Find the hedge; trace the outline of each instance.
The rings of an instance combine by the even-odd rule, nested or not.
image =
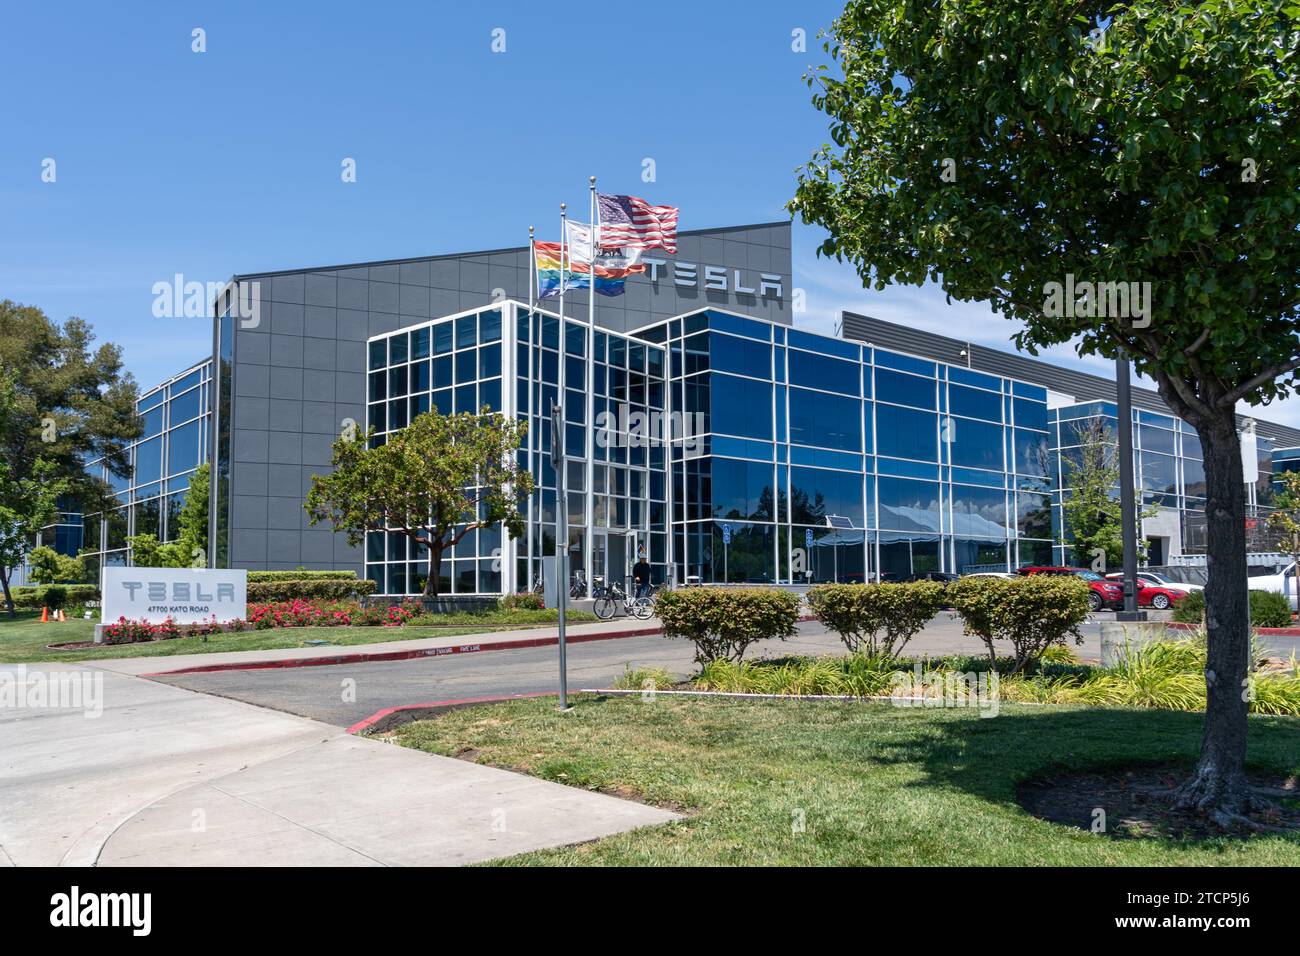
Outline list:
[[[919,581],[910,583],[822,584],[810,588],[807,597],[811,609],[819,621],[838,634],[848,650],[854,654],[864,650],[868,657],[894,657],[900,654],[906,645],[939,611],[944,600],[945,586],[933,581]]]
[[[1292,625],[1292,617],[1288,599],[1280,593],[1260,590],[1249,590],[1251,622],[1253,627],[1287,627]],[[1174,606],[1173,619],[1178,622],[1199,624],[1205,621],[1205,591],[1195,591],[1178,601]]]
[[[374,593],[377,588],[376,582],[369,579],[346,578],[278,579],[267,581],[254,581],[250,579],[247,588],[247,601],[252,602],[273,602],[320,599],[327,600],[344,600],[356,596],[363,597]]]
[[[82,604],[100,599],[99,586],[87,584],[73,585],[18,586],[11,589],[15,608],[22,609],[40,609],[44,607],[54,607]],[[50,604],[51,600],[58,600],[58,592],[63,592],[63,599],[61,603]],[[3,596],[0,592],[0,607],[3,607]]]
[[[355,571],[321,570],[293,570],[291,571],[249,571],[247,577],[249,583],[292,581],[336,580],[358,580]]]
[[[664,635],[671,638],[684,638],[693,642],[696,650],[695,660],[702,665],[714,660],[740,660],[749,644],[766,639],[785,639],[794,635],[799,611],[799,599],[793,592],[771,588],[738,588],[693,587],[659,592],[656,598],[656,612],[661,621]]]

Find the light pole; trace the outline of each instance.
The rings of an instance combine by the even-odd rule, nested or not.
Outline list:
[[[1130,366],[1126,355],[1122,351],[1116,358],[1118,421],[1118,445],[1121,503],[1121,519],[1123,546],[1123,575],[1124,607],[1116,616],[1117,621],[1146,621],[1146,613],[1138,609],[1137,574],[1137,523],[1133,458],[1132,413]]]
[[[551,461],[556,474],[556,573],[558,624],[559,675],[559,706],[561,710],[567,710],[567,673],[566,608],[568,584],[568,554],[564,448],[564,425],[562,407],[553,402],[550,410],[552,430],[551,443]],[[561,348],[564,340],[561,336]]]

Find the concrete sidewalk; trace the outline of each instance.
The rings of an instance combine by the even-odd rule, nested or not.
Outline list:
[[[343,730],[296,716],[83,665],[58,668],[41,664],[27,668],[28,674],[70,673],[100,682],[101,716],[45,707],[0,709],[0,865],[156,864],[161,865],[456,865],[591,839],[675,818],[666,811],[517,774],[348,735]]]
[[[249,666],[282,666],[286,662],[306,661],[363,663],[376,660],[439,655],[504,645],[508,647],[530,642],[535,646],[558,641],[557,627],[553,624],[540,627],[378,642],[354,645],[336,645],[162,656],[115,658],[78,662],[76,666],[90,666],[127,675],[167,673],[203,668],[218,669]],[[566,628],[567,640],[614,639],[660,632],[657,621],[620,618],[609,621],[571,625]]]

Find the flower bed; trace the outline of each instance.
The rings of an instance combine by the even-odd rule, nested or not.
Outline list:
[[[280,627],[330,626],[372,626],[399,627],[422,615],[423,611],[418,602],[410,601],[388,607],[368,607],[352,601],[311,601],[299,599],[293,601],[248,604],[248,620],[255,629],[270,629]]]

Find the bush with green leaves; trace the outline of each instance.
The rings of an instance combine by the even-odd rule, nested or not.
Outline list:
[[[42,545],[30,550],[27,559],[31,580],[38,584],[79,584],[84,581],[85,569],[83,560],[79,557],[73,557],[59,553],[49,546]]]
[[[15,609],[39,609],[50,606],[47,593],[51,587],[57,587],[64,595],[64,607],[71,605],[83,605],[88,602],[98,602],[100,598],[99,588],[94,585],[69,585],[23,586],[12,589]]]
[[[373,594],[378,586],[371,579],[314,577],[309,579],[281,579],[254,581],[250,580],[247,586],[247,598],[249,602],[278,602],[298,600],[347,600]]]
[[[1252,627],[1287,627],[1292,625],[1292,617],[1288,599],[1280,593],[1260,590],[1250,590],[1249,595],[1251,621]],[[1180,623],[1203,624],[1205,619],[1205,599],[1203,591],[1195,591],[1178,601],[1174,607],[1173,620]]]
[[[901,654],[907,644],[939,611],[945,599],[945,586],[931,580],[907,583],[839,584],[816,585],[807,592],[808,603],[818,620],[839,635],[846,648],[853,653],[864,652],[870,657],[880,656],[893,657]]]
[[[544,610],[545,604],[543,596],[532,592],[517,592],[519,593],[508,594],[502,597],[499,602],[499,608],[506,611],[521,610]]]
[[[1089,613],[1089,587],[1085,581],[1075,576],[1034,575],[1015,579],[965,577],[948,587],[946,596],[963,621],[965,633],[979,638],[984,642],[991,660],[996,660],[995,642],[1004,641],[1011,643],[1014,662],[1011,674],[1018,673],[1040,657],[1047,648],[1055,644],[1063,644],[1072,637],[1077,645],[1083,641],[1079,628]]]
[[[249,583],[320,580],[336,580],[357,581],[357,575],[355,571],[347,570],[308,570],[304,568],[299,568],[295,570],[275,571],[249,571],[246,576]]]
[[[695,661],[702,665],[715,660],[741,660],[750,643],[771,639],[785,640],[794,634],[799,614],[799,599],[793,592],[772,588],[742,588],[692,587],[660,592],[656,600],[656,608],[665,636],[690,640],[695,646]]]

